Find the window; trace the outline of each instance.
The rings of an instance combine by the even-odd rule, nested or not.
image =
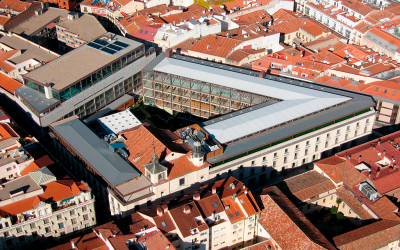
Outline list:
[[[179,185],[182,186],[185,184],[185,178],[181,178],[180,180],[179,178]]]
[[[25,240],[25,236],[23,235],[18,237],[19,242],[24,242]]]
[[[273,161],[273,167],[276,167],[276,161]]]
[[[43,220],[44,225],[45,224],[48,224],[49,223],[49,219],[47,218]]]
[[[251,169],[251,175],[254,175],[255,171],[255,169]]]
[[[13,178],[13,174],[11,174],[10,176],[9,174],[9,179]]]
[[[329,142],[327,140],[325,143],[325,148],[328,148],[329,144]]]
[[[78,227],[74,227],[73,229],[74,233],[76,231],[78,231]]]
[[[284,163],[287,163],[287,157],[284,157]]]
[[[86,220],[88,220],[89,219],[88,214],[84,214],[86,215],[83,215],[83,219]]]
[[[12,239],[8,239],[10,240],[6,240],[6,245],[9,246],[13,245],[13,243]]]
[[[57,215],[57,220],[58,220],[62,219],[62,215]]]
[[[38,236],[38,234],[35,230],[33,233],[32,231],[32,237],[34,238]]]
[[[305,155],[309,154],[308,153],[308,149],[305,150]]]
[[[82,212],[87,211],[87,206],[83,206],[82,208]]]
[[[60,229],[64,228],[64,223],[62,222],[60,223],[58,223],[59,230]]]
[[[50,227],[46,227],[45,230],[46,233],[50,233],[51,232],[51,228]]]
[[[71,217],[73,215],[75,215],[75,210],[71,210],[70,213]]]
[[[22,228],[21,227],[17,227],[19,228],[16,228],[16,231],[17,233],[21,233],[22,232]]]
[[[71,219],[72,226],[73,225],[77,223],[77,220],[78,219],[75,218]]]
[[[13,168],[9,167],[8,166],[7,171],[11,171],[12,169]]]

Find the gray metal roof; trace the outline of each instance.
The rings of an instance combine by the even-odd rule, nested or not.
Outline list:
[[[52,126],[54,130],[92,166],[99,173],[112,185],[116,186],[141,175],[136,169],[118,155],[110,151],[107,143],[99,138],[79,119],[73,119],[60,124],[58,122]]]
[[[27,86],[21,86],[15,90],[16,93],[21,96],[34,108],[39,112],[40,112],[59,102],[60,101],[54,98],[48,99],[47,99],[44,94],[31,88]]]
[[[203,127],[207,132],[221,143],[225,143],[273,126],[283,123],[314,112],[351,100],[352,99],[344,95],[340,95],[305,87],[247,75],[218,68],[172,58],[164,58],[153,70],[199,80],[227,87],[284,100],[274,104],[235,116],[229,119],[217,120],[213,123]]]

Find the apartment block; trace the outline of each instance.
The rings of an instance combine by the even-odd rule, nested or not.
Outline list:
[[[211,185],[204,186],[197,190],[192,191],[176,197],[140,210],[130,216],[105,224],[94,229],[112,244],[112,239],[108,237],[107,231],[111,230],[118,235],[123,234],[134,239],[142,234],[147,234],[152,231],[157,230],[161,231],[176,249],[182,250],[187,249],[237,249],[252,245],[256,242],[257,228],[256,224],[260,213],[260,209],[250,191],[239,181],[231,177],[227,179],[218,181]]]
[[[91,189],[83,182],[77,182],[73,180],[63,168],[54,163],[43,151],[37,143],[26,145],[25,149],[36,159],[19,172],[19,177],[2,183],[0,191],[1,200],[0,203],[0,228],[1,240],[0,249],[13,249],[26,247],[27,244],[31,244],[36,247],[40,247],[57,237],[62,237],[70,233],[78,231],[96,224],[96,219],[94,207],[94,198],[91,193]]]
[[[37,130],[46,127],[53,122],[74,115],[85,117],[99,110],[125,94],[131,93],[140,86],[141,69],[156,56],[153,49],[145,52],[145,45],[111,33],[107,33],[94,41],[84,45],[59,58],[48,63],[42,67],[24,75],[24,86],[16,90],[17,103],[22,110],[21,114],[32,122]]]
[[[59,43],[59,48],[66,51],[69,51],[80,46],[89,42],[103,35],[107,32],[94,16],[86,14],[80,14],[76,12],[70,12],[66,18],[61,18],[59,22],[56,25],[57,39]]]

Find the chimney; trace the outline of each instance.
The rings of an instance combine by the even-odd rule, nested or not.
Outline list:
[[[376,175],[376,177],[379,177],[380,172],[380,168],[378,168]]]
[[[216,187],[212,187],[212,194],[216,194]]]
[[[386,154],[386,150],[383,150],[383,154]]]
[[[265,76],[265,71],[261,71],[259,74],[259,78],[264,78]]]
[[[232,189],[236,188],[235,187],[235,184],[233,183],[232,183],[228,186]]]
[[[166,57],[172,57],[173,53],[172,49],[170,48],[168,49],[167,49],[165,53],[166,55]]]
[[[360,161],[362,159],[362,155],[360,155],[359,157]]]
[[[74,244],[73,240],[69,241],[71,242],[71,249],[74,249],[72,250],[76,249],[75,242]]]
[[[237,194],[235,194],[237,193],[233,194],[233,202],[237,201],[236,200]]]
[[[378,139],[378,143],[380,146],[381,141],[380,143],[380,139]]]
[[[185,205],[183,208],[183,212],[186,214],[191,212],[191,209],[189,205]]]
[[[197,193],[193,195],[193,200],[198,201],[200,200],[200,195],[201,194]]]
[[[161,204],[161,208],[162,208],[164,213],[166,213],[168,210],[168,205],[167,204],[163,204],[162,206]]]
[[[371,171],[369,171],[369,175],[367,176],[371,177]]]
[[[162,216],[164,213],[163,209],[161,207],[157,207],[156,211],[157,209],[157,216]]]

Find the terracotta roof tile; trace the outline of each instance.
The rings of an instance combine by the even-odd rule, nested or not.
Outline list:
[[[353,165],[352,165],[344,159],[337,156],[331,156],[331,157],[321,160],[314,164],[319,167],[327,176],[337,184],[344,182],[347,186],[352,187],[360,183],[366,179],[366,178],[355,169]]]
[[[360,201],[344,187],[343,186],[339,188],[338,188],[336,192],[336,193],[352,210],[354,212],[363,220],[367,220],[374,219],[374,218],[368,211],[363,208],[363,203]],[[339,206],[339,210],[340,212],[340,208]]]
[[[323,28],[311,22],[301,26],[300,28],[310,34],[316,37],[323,34],[324,33],[326,29]]]
[[[345,1],[343,1],[342,4],[343,5],[365,16],[371,12],[375,10],[377,10],[377,8],[372,6],[367,3],[356,0],[351,1],[347,0]]]
[[[194,229],[198,229],[199,225],[195,219],[195,217],[201,216],[201,214],[199,210],[194,202],[191,202],[181,206],[171,209],[169,212],[172,217],[173,218],[176,225],[179,229],[183,237],[187,237],[191,235],[191,230]],[[205,224],[205,222],[201,222],[201,224]],[[204,228],[208,230],[208,227]],[[184,212],[184,210],[186,211],[188,212]]]
[[[311,171],[306,173],[305,173],[285,180],[286,186],[294,196],[298,198],[299,200],[304,201],[314,197],[320,194],[336,189],[335,185],[333,184],[331,180],[323,176],[319,173],[315,171]]]
[[[148,250],[156,250],[167,249],[176,250],[176,249],[166,237],[162,232],[159,231],[145,238],[140,238],[138,239],[138,243],[140,243],[144,245]]]
[[[40,167],[34,162],[31,163],[31,164],[26,167],[22,172],[21,170],[21,174],[22,176],[28,174],[30,172],[34,171],[38,169],[40,169]]]
[[[12,215],[20,214],[20,213],[34,209],[41,201],[41,200],[38,196],[34,196],[23,200],[17,201],[7,205],[0,207],[0,210]]]
[[[0,15],[0,25],[3,25],[4,26],[11,18],[7,16]]]
[[[44,193],[40,195],[39,195],[41,199],[47,201],[51,202],[55,202],[68,198],[78,195],[81,191],[73,180],[58,180],[60,181],[55,181],[48,183],[45,185],[43,185]]]
[[[352,28],[363,34],[367,33],[367,32],[374,26],[364,21],[362,21],[360,22]]]
[[[78,250],[82,249],[93,250],[107,250],[109,249],[102,239],[100,239],[95,233],[91,233],[73,239],[70,241],[73,241],[75,245]],[[52,248],[49,248],[49,250],[70,250],[71,248],[71,243],[69,242]]]
[[[333,65],[341,63],[345,63],[346,61],[345,59],[341,57],[336,55],[332,52],[328,51],[322,51],[324,52],[319,52],[315,54],[304,57],[302,58],[305,60],[314,61],[323,63]]]
[[[364,249],[377,249],[385,247],[390,243],[397,241],[399,237],[400,233],[400,221],[381,220],[362,227],[341,235],[334,237],[333,240],[336,246],[341,250]]]
[[[219,36],[213,35],[208,35],[208,36],[204,38],[198,42],[193,45],[189,50],[190,51],[206,54],[219,57],[226,58],[238,45],[242,43],[242,42],[237,40]]]
[[[18,4],[19,0],[4,0],[0,2],[0,8],[3,9],[7,9],[11,10],[12,9]]]
[[[301,13],[296,12],[288,10],[281,8],[272,15],[272,17],[275,25],[275,23],[277,23],[284,22],[289,20],[294,19],[301,17]]]
[[[233,22],[239,25],[246,25],[257,22],[258,23],[264,23],[272,21],[272,19],[266,10],[259,10],[257,11],[252,12],[242,15],[238,16],[230,20]]]
[[[4,89],[8,92],[12,94],[14,94],[15,89],[16,89],[22,86],[23,85],[19,82],[3,74],[0,74],[0,87]]]
[[[301,212],[277,187],[274,186],[263,190],[260,196],[259,204],[262,209],[260,217],[258,221],[268,232],[271,236],[279,245],[283,249],[297,249],[301,250],[312,249],[335,249],[332,245],[318,230]]]
[[[371,207],[380,219],[399,220],[400,220],[400,218],[397,214],[397,213],[399,209],[387,196],[384,196],[372,204],[371,203]]]
[[[24,11],[32,5],[32,3],[19,1],[15,6],[13,9],[14,11],[18,12],[22,12]]]

